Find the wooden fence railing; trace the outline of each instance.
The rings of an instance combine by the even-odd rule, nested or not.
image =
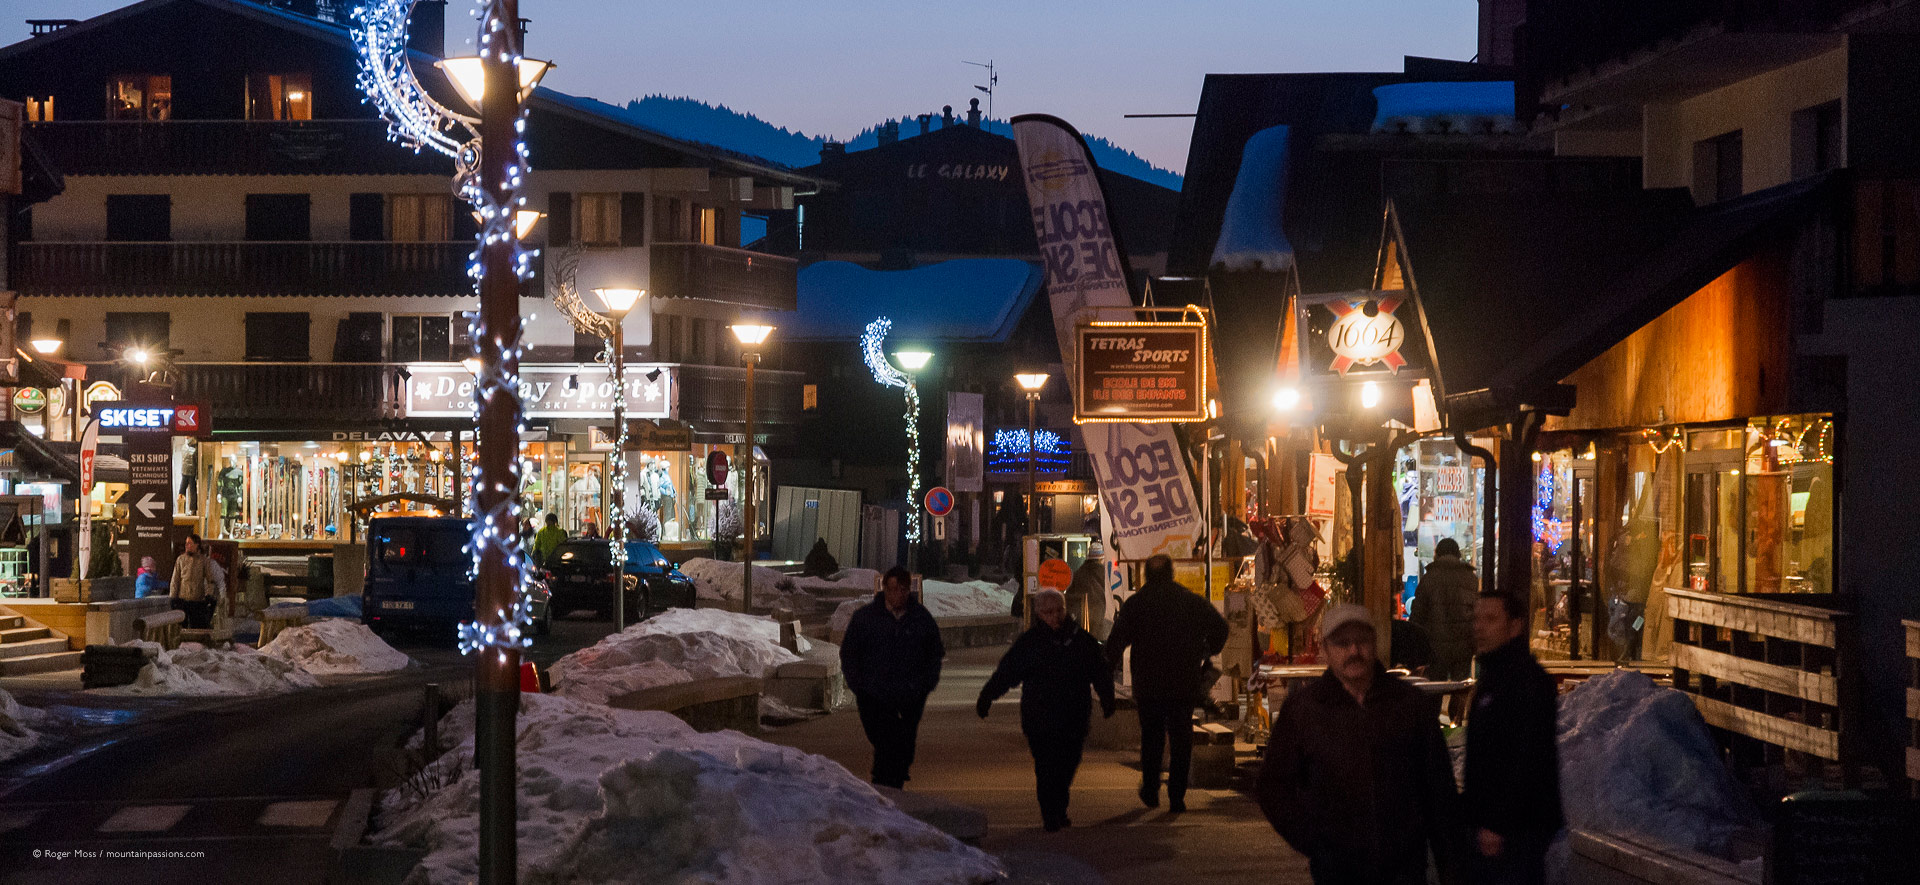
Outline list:
[[[1849,766],[1857,760],[1854,717],[1858,714],[1852,649],[1852,614],[1820,603],[1833,604],[1834,597],[1799,594],[1740,595],[1668,589],[1668,607],[1674,626],[1672,657],[1674,687],[1689,694],[1708,725],[1759,741],[1771,748],[1765,761],[1775,760],[1779,750],[1791,750]]]

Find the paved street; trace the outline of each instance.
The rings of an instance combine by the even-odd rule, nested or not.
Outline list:
[[[926,709],[909,791],[928,794],[985,810],[991,830],[980,846],[993,853],[1018,857],[1044,853],[1065,855],[1093,869],[1111,885],[1249,880],[1280,885],[1309,882],[1304,860],[1289,850],[1268,825],[1249,796],[1233,791],[1191,791],[1188,814],[1177,816],[1141,807],[1136,792],[1140,776],[1131,751],[1089,750],[1076,779],[1070,813],[1075,826],[1052,835],[1042,830],[1034,794],[1031,761],[1018,726],[1017,692],[995,704],[988,721],[979,720],[972,709],[979,690],[1005,648],[956,649],[948,655],[941,684]],[[852,708],[833,715],[772,731],[762,738],[833,758],[864,777],[872,756]]]

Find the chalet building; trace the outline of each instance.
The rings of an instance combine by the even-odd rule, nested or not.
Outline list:
[[[175,441],[176,512],[205,536],[268,546],[348,539],[353,525],[346,505],[386,493],[458,498],[471,438],[468,322],[476,303],[467,271],[475,227],[467,205],[451,193],[451,161],[397,146],[356,84],[358,59],[343,4],[233,0],[145,0],[81,22],[44,24],[31,39],[0,49],[0,97],[23,105],[26,146],[65,180],[60,194],[11,215],[7,246],[20,340],[59,338],[51,364],[85,366],[87,399],[116,398],[146,376],[170,384],[174,399],[208,407],[211,438]],[[743,442],[745,369],[727,325],[743,316],[781,316],[795,307],[795,260],[739,248],[741,216],[791,208],[794,191],[818,188],[817,179],[757,158],[665,136],[594,100],[539,88],[530,99],[528,206],[545,214],[526,241],[541,249],[536,278],[526,285],[527,498],[533,517],[555,512],[570,531],[606,520],[612,386],[603,338],[578,333],[551,298],[569,280],[588,308],[601,309],[592,287],[636,287],[650,293],[626,321],[628,416],[689,425],[691,448],[629,453],[628,503],[663,541],[708,547],[715,516],[698,465],[712,448]],[[798,428],[801,386],[775,341],[757,375],[755,442],[784,442]],[[425,0],[413,12],[413,70],[452,107],[460,101],[434,67],[445,34],[468,25],[443,19],[445,3]],[[72,440],[76,424],[54,416],[38,429],[49,440]],[[95,505],[116,494],[110,469]]]

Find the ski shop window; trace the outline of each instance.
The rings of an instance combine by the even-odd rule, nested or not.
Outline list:
[[[452,200],[447,194],[429,193],[425,194],[389,194],[385,200],[387,240],[397,242],[449,242],[452,238]]]
[[[107,312],[104,317],[106,342],[109,351],[116,359],[129,346],[137,345],[149,348],[165,348],[169,346],[170,314],[163,312]]]
[[[589,246],[620,246],[621,224],[621,202],[619,193],[579,193],[575,201],[578,214],[575,230],[579,244]]]
[[[304,72],[288,73],[258,73],[248,76],[246,117],[250,120],[277,121],[312,120],[312,76]]]
[[[248,312],[245,316],[245,360],[250,361],[277,362],[307,362],[310,358],[309,334],[310,314],[303,312]]]
[[[113,77],[107,83],[106,118],[110,120],[162,121],[171,119],[172,92],[170,75],[134,74]]]
[[[416,362],[449,362],[457,359],[453,350],[453,318],[444,314],[434,315],[394,315],[391,319],[390,360],[397,363]]]

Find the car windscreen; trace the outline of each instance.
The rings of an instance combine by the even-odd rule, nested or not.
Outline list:
[[[418,534],[412,528],[380,528],[374,532],[372,540],[373,551],[372,560],[384,568],[390,568],[408,565],[416,561],[419,551]]]
[[[464,548],[470,538],[465,526],[456,524],[443,527],[377,527],[372,534],[372,560],[386,570],[402,567],[428,568],[439,571],[468,569],[472,559]]]
[[[554,562],[559,565],[580,568],[598,567],[607,568],[611,566],[611,545],[605,542],[571,542],[561,544],[555,551]]]

